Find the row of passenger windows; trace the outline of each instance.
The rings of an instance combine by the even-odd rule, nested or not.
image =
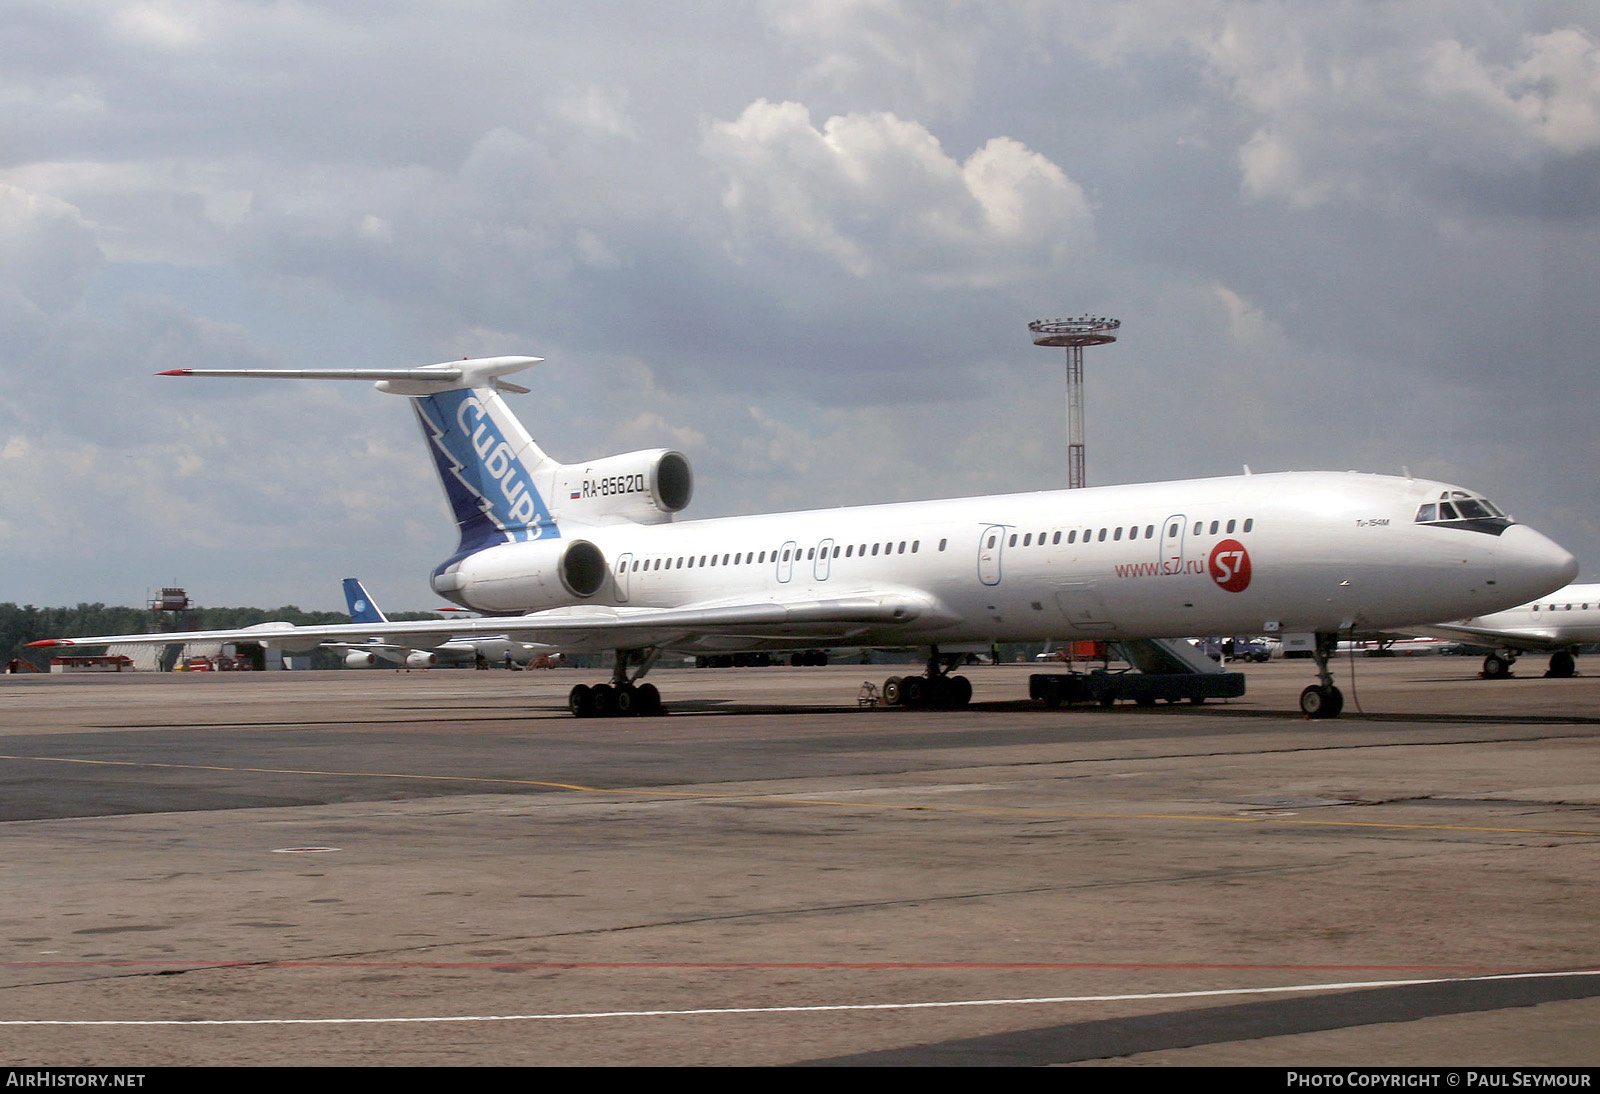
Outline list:
[[[797,547],[768,551],[709,554],[638,560],[619,562],[618,573],[735,565],[762,564],[769,562],[789,562],[816,559],[818,548],[801,549]],[[871,557],[881,555],[916,553],[920,552],[920,539],[916,540],[867,544],[833,545],[829,558]],[[946,550],[947,540],[941,539],[938,550]]]
[[[797,547],[768,551],[709,554],[638,560],[618,563],[618,573],[706,567],[815,560],[818,548],[801,549]],[[864,544],[834,545],[831,549],[831,559],[914,553],[920,551],[920,540]],[[1087,529],[1081,532],[1082,543],[1129,540],[1154,539],[1156,525]],[[1020,546],[1075,544],[1080,541],[1079,529],[1065,531],[1009,534],[1008,546]],[[1253,531],[1253,517],[1240,522],[1236,519],[1209,521],[1209,535]],[[1207,522],[1195,521],[1192,534],[1196,536],[1207,534]],[[1180,525],[1173,523],[1167,530],[1168,539],[1176,539],[1180,533]],[[991,535],[985,545],[990,549],[996,545],[999,536]],[[947,550],[948,539],[940,539],[937,551]]]
[[[1082,543],[1112,541],[1131,540],[1155,538],[1156,526],[1152,525],[1091,529],[1083,530],[1081,538]],[[1079,543],[1079,531],[1074,529],[1069,531],[1031,533],[1011,533],[1007,545],[1013,547],[1020,546],[1046,545],[1047,541],[1052,545]],[[1214,520],[1209,523],[1209,534],[1216,535],[1223,529],[1227,535],[1241,530],[1241,524],[1236,518],[1225,521]],[[1182,527],[1174,521],[1168,528],[1166,534],[1169,539],[1177,539]],[[1195,521],[1192,533],[1195,537],[1206,533],[1206,521]],[[1242,531],[1247,533],[1253,530],[1253,518],[1246,518],[1242,522]],[[986,546],[990,548],[996,546],[997,536],[990,536]]]
[[[1564,605],[1560,605],[1552,603],[1546,606],[1546,610],[1553,611],[1563,610],[1568,611],[1574,610],[1574,605],[1570,603]],[[1590,606],[1587,602],[1578,606],[1580,610],[1588,610]],[[1541,610],[1541,605],[1535,603],[1531,609],[1536,612]]]

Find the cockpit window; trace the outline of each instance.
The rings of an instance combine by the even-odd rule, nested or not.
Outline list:
[[[1439,525],[1497,535],[1501,534],[1512,522],[1504,513],[1485,498],[1474,496],[1460,490],[1443,491],[1436,502],[1425,502],[1420,505],[1415,518],[1417,523]]]

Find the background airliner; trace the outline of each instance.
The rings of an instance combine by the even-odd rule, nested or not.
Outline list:
[[[1415,633],[1452,638],[1495,650],[1484,658],[1483,676],[1498,679],[1509,676],[1512,665],[1523,652],[1550,651],[1548,677],[1569,677],[1574,675],[1576,646],[1600,641],[1600,584],[1572,584],[1512,609],[1425,628],[1411,628]]]
[[[525,659],[543,653],[554,653],[551,647],[534,645],[515,641],[502,634],[492,635],[455,637],[430,649],[417,649],[405,644],[387,641],[379,634],[362,643],[328,643],[344,651],[346,668],[373,668],[381,661],[412,669],[428,669],[437,664],[440,657],[475,660],[480,657],[494,664],[504,663],[508,657]],[[352,623],[387,625],[390,621],[373,600],[358,578],[345,578],[343,587]]]
[[[655,686],[639,682],[664,650],[700,653],[842,645],[925,649],[927,672],[894,689],[907,705],[960,706],[971,697],[970,682],[950,672],[966,653],[1001,642],[1090,637],[1153,638],[1198,634],[1314,632],[1319,680],[1300,696],[1308,717],[1336,717],[1343,703],[1327,665],[1340,632],[1386,630],[1502,610],[1557,588],[1576,574],[1573,556],[1473,492],[1438,482],[1353,473],[1287,473],[682,521],[694,484],[686,457],[663,448],[562,465],[543,453],[505,403],[502,391],[527,392],[502,377],[538,363],[538,357],[496,357],[393,370],[176,370],[162,375],[372,380],[381,391],[410,397],[460,530],[460,546],[431,573],[435,592],[490,619],[308,627],[269,623],[241,631],[62,639],[36,645],[86,645],[120,641],[253,640],[294,652],[328,641],[385,641],[425,650],[457,636],[501,634],[571,650],[614,650],[611,681],[573,687],[568,704],[577,716],[651,712],[660,706]]]

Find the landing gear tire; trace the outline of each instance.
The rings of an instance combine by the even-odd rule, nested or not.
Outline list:
[[[929,697],[928,681],[922,677],[907,677],[902,679],[900,687],[901,704],[907,707],[915,709],[926,705],[926,701]]]
[[[625,716],[651,716],[659,713],[661,709],[660,693],[653,684],[646,683],[639,685],[628,685],[616,688],[615,692],[616,706],[616,713]]]
[[[610,684],[598,684],[591,689],[591,698],[595,717],[610,717],[618,713],[617,691]]]
[[[1559,651],[1551,656],[1547,675],[1553,678],[1569,678],[1575,674],[1575,659],[1571,653],[1566,651]]]
[[[1503,679],[1510,676],[1511,660],[1498,654],[1490,654],[1484,658],[1482,673],[1485,678],[1492,679]]]
[[[1059,687],[1053,679],[1045,685],[1043,692],[1042,699],[1047,709],[1056,710],[1062,705],[1063,698]]]
[[[1303,690],[1300,697],[1300,707],[1305,717],[1313,719],[1326,719],[1338,717],[1343,707],[1342,694],[1336,686],[1312,685]]]
[[[589,685],[577,684],[570,690],[568,698],[568,710],[574,716],[580,718],[586,718],[595,716],[595,712],[592,694],[593,690]]]
[[[972,684],[968,678],[959,675],[947,678],[949,685],[949,705],[954,708],[959,708],[969,706],[972,696]]]
[[[885,682],[882,689],[882,695],[886,706],[899,706],[903,704],[903,688],[904,680],[900,677],[890,677]]]

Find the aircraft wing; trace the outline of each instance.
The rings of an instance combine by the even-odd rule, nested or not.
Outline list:
[[[1408,633],[1426,637],[1434,637],[1466,642],[1483,647],[1505,647],[1517,650],[1554,652],[1574,646],[1574,638],[1560,636],[1554,632],[1545,632],[1528,629],[1512,631],[1473,626],[1469,623],[1451,623],[1408,628]]]
[[[377,641],[419,650],[439,646],[453,638],[504,637],[571,650],[687,646],[702,637],[794,638],[801,646],[855,638],[870,632],[894,631],[918,620],[922,629],[952,616],[930,598],[898,592],[838,598],[709,604],[670,608],[580,606],[510,617],[325,625],[296,627],[285,623],[266,623],[243,629],[46,639],[29,644],[35,647],[58,647],[251,641],[293,652],[304,652],[323,644],[358,647]]]

